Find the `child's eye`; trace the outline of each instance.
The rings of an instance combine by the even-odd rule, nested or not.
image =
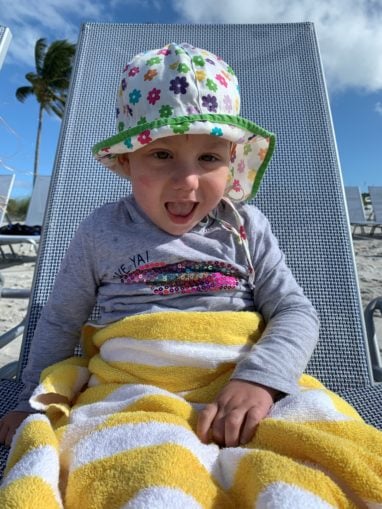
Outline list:
[[[170,156],[169,152],[165,151],[157,151],[153,153],[154,157],[158,159],[166,159],[170,158]]]
[[[205,154],[200,157],[201,160],[209,162],[215,162],[219,159],[217,157],[211,154]]]

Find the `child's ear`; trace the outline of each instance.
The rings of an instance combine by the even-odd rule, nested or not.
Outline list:
[[[124,175],[126,175],[128,178],[130,175],[130,167],[128,155],[129,154],[125,153],[123,154],[117,155],[117,159],[120,166]]]

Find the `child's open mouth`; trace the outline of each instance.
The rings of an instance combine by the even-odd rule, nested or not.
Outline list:
[[[178,223],[184,223],[188,221],[192,216],[198,204],[197,202],[188,201],[186,202],[166,202],[165,207],[172,221]]]

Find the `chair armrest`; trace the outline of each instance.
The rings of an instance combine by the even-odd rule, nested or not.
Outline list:
[[[369,302],[364,311],[365,324],[366,328],[368,342],[373,372],[374,380],[378,382],[382,382],[382,365],[380,351],[378,342],[375,331],[374,318],[374,314],[376,310],[382,311],[382,297],[378,297]]]
[[[30,295],[30,289],[25,289],[5,288],[1,286],[0,287],[0,298],[9,298],[14,299],[18,298],[23,299],[29,299]]]

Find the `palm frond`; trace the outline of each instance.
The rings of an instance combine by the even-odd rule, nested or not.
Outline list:
[[[58,41],[54,41],[49,47],[46,53],[44,62],[43,73],[44,78],[48,80],[56,79],[60,77],[68,79],[70,75],[72,66],[72,62],[75,51],[75,45],[65,40],[60,40]]]
[[[42,73],[43,69],[47,46],[46,39],[42,38],[41,38],[39,39],[38,39],[35,45],[35,64],[37,72],[39,75]]]
[[[16,91],[16,97],[20,102],[24,102],[27,98],[29,96],[33,94],[33,87],[27,86],[22,86],[24,87],[19,87]]]
[[[55,114],[61,119],[63,115],[64,111],[64,106],[59,107],[55,106],[57,105],[51,104],[50,107],[53,113]]]
[[[26,74],[25,77],[32,85],[32,86],[38,81],[39,77],[36,73],[32,72],[30,72]]]
[[[61,40],[55,41],[48,46],[45,39],[41,38],[36,41],[35,48],[35,63],[36,67],[35,72],[30,72],[25,75],[26,80],[32,85],[18,88],[16,92],[17,99],[23,102],[29,95],[34,95],[39,105],[39,116],[38,131],[35,154],[34,177],[38,174],[38,158],[41,128],[42,113],[44,110],[50,114],[55,114],[61,119],[65,110],[66,98],[66,94],[69,84],[73,58],[75,53],[75,45],[65,40]]]

